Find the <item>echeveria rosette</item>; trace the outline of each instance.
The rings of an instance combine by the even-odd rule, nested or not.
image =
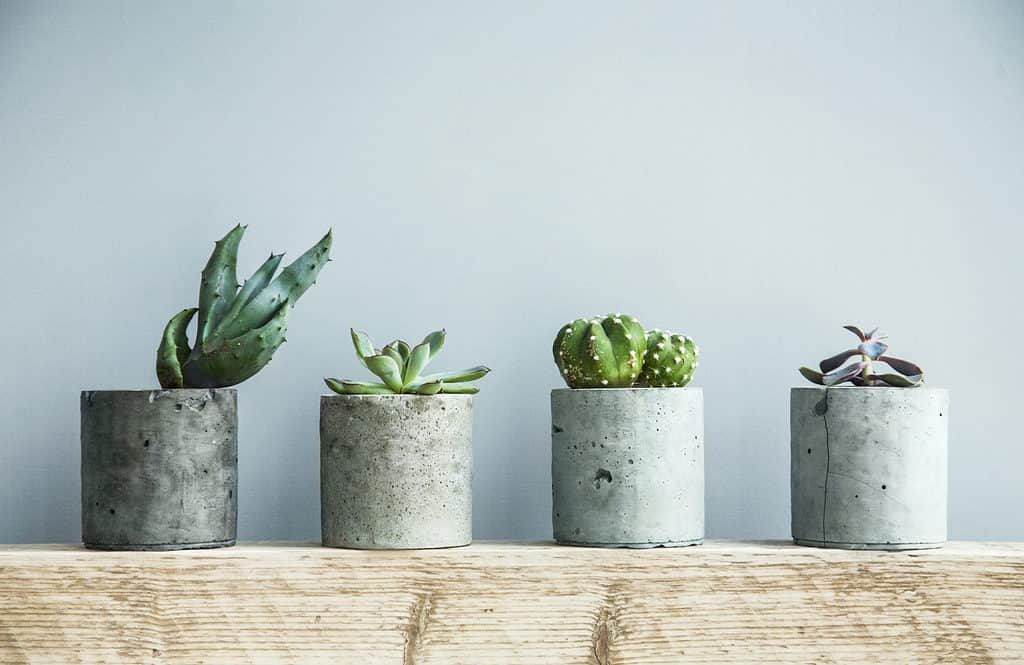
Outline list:
[[[427,364],[441,349],[445,340],[444,329],[429,333],[419,345],[411,346],[403,340],[396,340],[380,349],[375,348],[367,333],[351,329],[351,336],[358,358],[363,365],[379,378],[382,382],[366,382],[327,378],[323,379],[327,386],[336,393],[346,395],[372,395],[405,394],[431,395],[440,394],[476,394],[479,389],[470,382],[484,377],[491,370],[483,365],[459,371],[420,375]]]
[[[863,387],[916,387],[924,381],[924,371],[914,363],[887,355],[888,345],[883,341],[887,337],[876,328],[866,334],[857,327],[849,324],[845,328],[858,337],[860,341],[857,347],[842,352],[820,362],[818,371],[802,366],[799,371],[806,378],[817,385],[832,386],[846,382]],[[875,362],[885,363],[896,372],[878,374],[873,371]],[[858,355],[859,359],[844,366],[843,363]]]

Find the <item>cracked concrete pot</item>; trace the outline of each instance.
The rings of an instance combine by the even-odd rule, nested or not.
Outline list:
[[[464,546],[472,541],[472,397],[468,395],[322,395],[320,409],[322,542],[324,546],[363,549],[416,549]]]
[[[791,393],[791,489],[792,535],[796,544],[832,548],[892,550],[940,548],[946,540],[947,497],[947,444],[948,392],[940,389],[914,388],[854,387],[808,388],[794,388]]]
[[[552,426],[552,450],[553,529],[556,542],[571,545],[643,548],[702,544],[704,536],[704,458],[703,401],[701,388],[632,388],[624,389],[554,389],[551,394]]]
[[[236,542],[237,492],[237,410],[235,389],[176,389],[170,390],[82,391],[81,396],[81,485],[83,542],[87,548],[114,550],[171,550],[231,546]]]

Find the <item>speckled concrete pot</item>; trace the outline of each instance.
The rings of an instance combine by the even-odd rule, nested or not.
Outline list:
[[[89,391],[81,392],[81,482],[83,542],[87,548],[114,550],[171,550],[230,546],[235,543],[237,516],[237,410],[235,389],[179,389],[175,390]]]
[[[321,397],[320,426],[321,452],[321,511],[322,541],[325,546],[364,549],[415,549],[466,546],[472,541],[472,397],[468,395],[325,395]]]
[[[552,451],[553,529],[556,542],[571,545],[639,548],[694,545],[704,542],[704,455],[703,400],[701,388],[632,388],[628,389],[556,389],[551,392],[552,426]]]
[[[948,394],[946,390],[919,388],[847,387],[817,388],[793,388],[791,395],[791,488],[792,534],[796,544],[831,548],[893,550],[940,548],[946,540],[947,504],[947,444]]]

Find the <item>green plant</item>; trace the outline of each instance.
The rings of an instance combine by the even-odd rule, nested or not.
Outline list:
[[[320,241],[273,278],[284,254],[272,254],[242,287],[238,284],[236,274],[238,248],[246,227],[238,225],[218,241],[202,273],[198,308],[186,308],[171,318],[166,327],[157,351],[156,372],[162,388],[215,388],[236,385],[253,376],[269,362],[273,354],[285,340],[289,312],[304,292],[314,283],[320,271],[328,261],[332,238],[330,230]],[[198,312],[195,346],[190,345],[187,333],[188,325]]]
[[[573,320],[561,328],[555,338],[552,349],[555,362],[564,381],[571,388],[683,387],[690,381],[697,366],[698,348],[691,338],[658,329],[646,331],[636,318],[625,314],[610,314],[606,316]]]
[[[849,325],[843,327],[857,336],[860,341],[857,347],[842,352],[824,360],[819,363],[820,372],[807,367],[802,367],[798,370],[806,379],[818,385],[831,386],[849,382],[855,386],[866,387],[888,386],[895,387],[916,387],[924,381],[924,371],[912,362],[884,355],[889,346],[883,341],[887,337],[876,328],[865,335],[857,326]],[[887,364],[898,373],[874,374],[874,365],[875,361]],[[860,360],[841,367],[846,360],[860,354]]]
[[[688,383],[698,365],[697,355],[699,350],[692,338],[659,329],[654,329],[646,333],[646,342],[647,348],[638,385],[652,387],[682,387]]]
[[[560,329],[554,341],[553,350],[554,359],[565,382],[572,388],[620,388],[632,386],[640,375],[646,344],[646,336],[643,327],[634,317],[624,314],[610,314],[602,318],[578,319],[568,323]]]
[[[483,365],[461,371],[440,373],[421,376],[420,374],[429,362],[442,349],[446,334],[444,329],[427,334],[422,343],[412,347],[403,340],[396,340],[380,349],[376,349],[366,333],[351,329],[351,337],[358,357],[363,366],[381,379],[382,383],[344,380],[324,378],[326,385],[335,393],[349,395],[409,394],[432,395],[440,393],[455,394],[476,394],[479,389],[469,383],[486,375],[491,370]]]

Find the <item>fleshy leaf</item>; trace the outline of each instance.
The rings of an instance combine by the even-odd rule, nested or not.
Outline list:
[[[434,395],[439,393],[442,389],[442,382],[438,381],[434,381],[417,386],[414,393],[421,395]]]
[[[824,360],[819,363],[819,367],[822,373],[827,373],[834,370],[843,364],[847,359],[860,353],[859,349],[850,349]]]
[[[363,366],[367,367],[366,359],[375,355],[377,355],[372,342],[368,335],[364,332],[350,329],[351,337],[359,359]]]
[[[881,341],[876,339],[869,339],[858,346],[858,351],[873,360],[879,359],[878,358],[887,351],[888,345]]]
[[[327,386],[333,391],[339,394],[353,395],[357,394],[368,395],[393,394],[395,393],[385,385],[380,383],[362,382],[325,378],[324,380]]]
[[[852,325],[847,325],[843,328],[851,332],[857,336],[859,340],[863,341],[867,339],[863,332],[856,326]]]
[[[236,270],[239,245],[245,230],[245,226],[237,225],[220,240],[215,243],[215,247],[202,273],[199,294],[199,315],[196,335],[197,345],[203,344],[211,337],[214,330],[231,308],[238,288]]]
[[[888,356],[883,355],[878,358],[878,360],[887,364],[898,372],[908,377],[913,381],[920,381],[924,374],[923,369],[912,362]]]
[[[203,341],[213,347],[222,341],[222,333],[235,318],[246,304],[269,284],[275,273],[283,257],[283,254],[271,254],[269,258],[261,265],[245,283],[232,302],[230,309],[221,321],[217,323],[211,336]]]
[[[203,349],[201,353],[193,353],[187,362],[182,365],[183,378],[186,386],[200,388],[216,388],[236,385],[250,378],[268,364],[275,352],[285,340],[290,304],[286,301],[278,307],[271,319],[261,327],[247,332],[237,337],[225,340],[215,348]]]
[[[410,347],[407,343],[402,340],[398,339],[392,342],[390,346],[391,346],[398,350],[403,359],[403,366],[408,359],[411,351]]]
[[[798,370],[806,379],[818,385],[824,385],[822,373],[807,367],[802,367]]]
[[[421,377],[421,381],[425,382],[441,380],[447,383],[456,382],[466,382],[476,380],[481,378],[491,371],[490,368],[481,365],[475,367],[457,371],[437,373]]]
[[[446,334],[444,329],[443,329],[429,333],[424,339],[423,343],[429,344],[430,350],[429,358],[431,359],[436,356],[443,346]]]
[[[873,378],[894,387],[916,387],[920,382],[920,377],[916,380],[898,374],[890,373],[885,374],[873,375]]]
[[[822,378],[824,385],[831,386],[847,381],[856,376],[861,372],[866,365],[863,361],[858,361],[835,371],[824,375]]]
[[[419,374],[429,361],[431,356],[431,349],[429,342],[425,341],[412,349],[410,353],[409,360],[406,365],[404,374],[402,378],[405,384],[409,384],[414,382],[418,378]]]
[[[367,368],[376,375],[393,391],[397,393],[402,391],[403,383],[400,369],[395,360],[386,355],[375,355],[365,359]]]
[[[197,308],[188,308],[183,310],[170,319],[166,327],[157,352],[156,371],[161,387],[165,389],[183,388],[183,381],[181,365],[186,362],[191,352],[187,336],[187,327],[198,310]]]
[[[441,390],[440,392],[446,394],[475,394],[479,392],[479,388],[469,383],[442,383]]]
[[[404,367],[405,361],[397,348],[391,345],[387,345],[381,349],[381,354],[391,357],[398,365],[400,369]]]

